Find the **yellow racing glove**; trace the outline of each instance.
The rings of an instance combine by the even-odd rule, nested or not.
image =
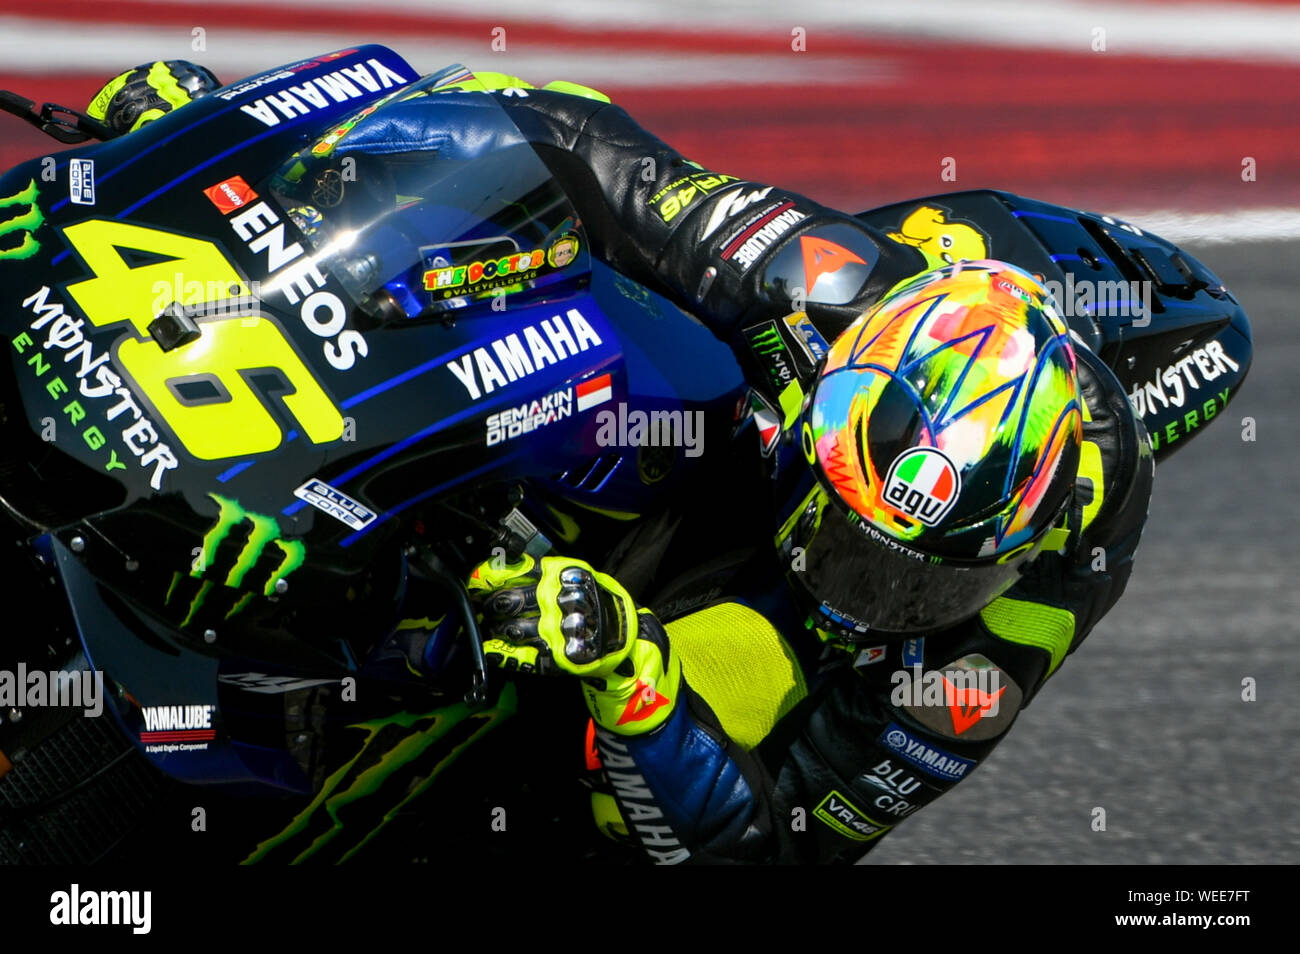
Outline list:
[[[627,736],[649,732],[667,720],[673,710],[681,683],[681,665],[669,651],[666,633],[650,611],[640,610],[619,581],[578,559],[550,556],[538,559],[526,554],[516,564],[488,561],[472,570],[467,586],[482,620],[483,649],[488,661],[508,670],[580,676],[588,708],[598,725]]]
[[[221,83],[212,72],[201,66],[186,61],[174,60],[144,64],[114,77],[93,98],[87,109],[87,115],[102,122],[119,135],[128,133],[219,88]]]

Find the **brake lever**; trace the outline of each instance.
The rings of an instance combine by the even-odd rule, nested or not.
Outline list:
[[[48,134],[62,142],[82,142],[93,139],[103,142],[116,138],[117,134],[107,125],[79,111],[51,103],[45,103],[42,107],[40,116],[44,124],[41,128]],[[72,122],[56,116],[57,113],[72,118]]]
[[[7,90],[0,90],[0,110],[10,113],[34,126],[61,143],[74,145],[93,139],[104,141],[116,138],[114,131],[105,124],[78,111],[52,103],[44,103],[38,112],[33,101]]]

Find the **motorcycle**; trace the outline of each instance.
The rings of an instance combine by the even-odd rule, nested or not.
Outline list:
[[[570,860],[621,857],[593,823],[582,737],[586,714],[569,686],[487,673],[463,579],[479,561],[560,550],[609,568],[666,618],[688,610],[690,598],[658,599],[656,566],[704,567],[742,536],[756,461],[773,409],[747,384],[736,354],[682,307],[593,257],[572,202],[492,97],[454,91],[472,73],[456,65],[423,78],[392,50],[369,44],[286,65],[234,83],[119,139],[79,112],[0,92],[0,106],[74,147],[0,175],[0,340],[10,360],[0,377],[0,484],[10,616],[0,657],[0,859],[35,864],[174,857],[245,862],[472,859],[524,851]],[[908,201],[859,215],[934,263],[997,257],[1035,273],[1054,291],[1076,340],[1104,357],[1140,409],[1160,460],[1197,435],[1230,401],[1250,368],[1250,326],[1232,293],[1193,256],[1129,223],[984,189]],[[419,163],[335,161],[338,142],[384,122],[389,104],[436,93],[475,147]],[[673,441],[628,437],[636,418],[676,429]],[[796,322],[776,322],[784,349],[808,348]],[[697,454],[681,438],[698,421],[697,440],[724,452]]]

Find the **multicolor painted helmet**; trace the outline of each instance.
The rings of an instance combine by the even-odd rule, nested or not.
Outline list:
[[[812,490],[799,500],[778,534],[794,588],[810,600],[816,626],[842,639],[937,630],[971,617],[1016,581],[1069,504],[1077,472],[1083,408],[1069,334],[1048,292],[1029,274],[1002,261],[962,261],[903,281],[834,341],[804,412],[801,427],[802,448],[816,478]]]

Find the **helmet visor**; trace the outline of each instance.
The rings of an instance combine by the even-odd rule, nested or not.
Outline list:
[[[1017,581],[1025,564],[1038,554],[1043,537],[1003,556],[1001,562],[973,562],[942,560],[916,551],[887,536],[840,504],[819,482],[787,529],[791,551],[789,579],[817,605],[815,613],[820,627],[849,638],[881,633],[907,634],[940,629],[968,619]]]

